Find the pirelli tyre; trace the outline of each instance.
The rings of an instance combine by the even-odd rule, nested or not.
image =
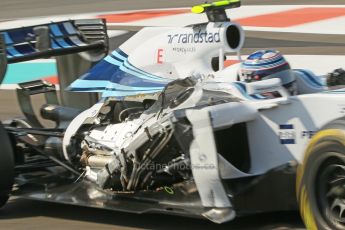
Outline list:
[[[1,145],[0,152],[0,208],[4,206],[7,202],[14,182],[14,158],[13,151],[10,139],[6,131],[1,123],[0,124],[0,141]]]
[[[296,189],[300,212],[307,229],[317,230],[328,230],[345,229],[345,125],[344,121],[337,121],[317,133],[311,140],[306,150],[302,164],[300,164],[297,170],[297,178]]]

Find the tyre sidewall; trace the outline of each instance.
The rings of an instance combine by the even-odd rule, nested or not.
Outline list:
[[[0,140],[1,144],[0,153],[0,197],[7,197],[10,193],[11,192],[14,181],[14,157],[12,145],[9,137],[6,131],[1,123],[0,124]]]
[[[316,195],[316,185],[317,175],[319,171],[320,167],[326,159],[329,159],[329,157],[336,156],[342,158],[345,165],[345,132],[341,130],[337,130],[343,134],[340,136],[325,136],[317,139],[310,147],[309,145],[303,164],[299,165],[298,173],[301,178],[302,179],[298,180],[297,187],[298,200],[300,204],[300,209],[306,211],[301,211],[301,214],[308,229],[314,229],[325,230],[332,229],[323,216],[320,212],[318,204],[318,199]]]

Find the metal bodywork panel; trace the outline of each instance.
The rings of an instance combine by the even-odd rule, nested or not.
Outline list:
[[[201,198],[203,206],[208,207],[232,207],[221,181],[219,173],[218,156],[214,139],[212,127],[209,114],[207,110],[187,110],[187,116],[193,126],[193,133],[194,139],[190,146],[191,164],[192,170],[195,182]]]
[[[324,126],[334,120],[344,117],[342,109],[345,95],[326,93],[318,93],[316,94],[304,95],[289,97],[289,101],[276,107],[261,110],[256,119],[247,123],[249,146],[251,150],[252,163],[251,173],[264,172],[268,169],[292,160],[296,160],[300,163],[303,159],[305,150],[312,136]]]

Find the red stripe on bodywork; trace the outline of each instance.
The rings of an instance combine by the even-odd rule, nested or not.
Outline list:
[[[178,10],[171,10],[151,11],[139,11],[126,13],[112,14],[99,15],[98,18],[105,18],[107,22],[112,23],[122,23],[135,21],[140,20],[149,19],[158,17],[169,16],[173,15],[187,13],[191,11],[186,9],[185,9],[182,9]]]
[[[295,26],[303,24],[329,19],[338,17],[345,16],[345,8],[325,8],[319,7],[315,8],[309,7],[305,8],[280,12],[251,17],[235,20],[244,26],[269,27],[279,27],[277,28]]]
[[[239,61],[237,60],[225,60],[224,63],[224,67],[228,67],[234,64],[239,63]]]
[[[48,76],[50,77],[45,77],[41,79],[48,82],[49,82],[53,84],[59,84],[59,81],[57,76]]]

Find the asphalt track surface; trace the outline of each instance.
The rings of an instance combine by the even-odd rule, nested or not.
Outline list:
[[[232,222],[221,225],[216,225],[203,220],[153,214],[138,215],[88,208],[18,199],[12,199],[0,212],[0,229],[33,229],[37,230],[48,229],[156,229],[230,229],[247,230],[251,229],[266,230],[304,229],[303,224],[300,219],[298,212],[282,212],[256,215],[237,219]],[[51,15],[123,10],[178,7],[184,7],[203,2],[199,0],[176,0],[172,1],[160,0],[60,0],[56,1],[48,0],[0,0],[0,20],[27,17],[33,17]],[[246,38],[244,53],[248,53],[258,48],[273,47],[278,49],[287,54],[336,54],[345,55],[344,36],[336,35],[318,35],[283,33],[249,32]],[[0,96],[0,119],[3,120],[15,116],[20,116],[20,111],[17,106],[15,93],[10,91],[1,91]],[[258,4],[262,5],[303,4],[344,4],[344,0],[291,0],[287,1],[279,0],[242,0],[243,5]],[[37,96],[35,104],[41,104],[43,97]]]

